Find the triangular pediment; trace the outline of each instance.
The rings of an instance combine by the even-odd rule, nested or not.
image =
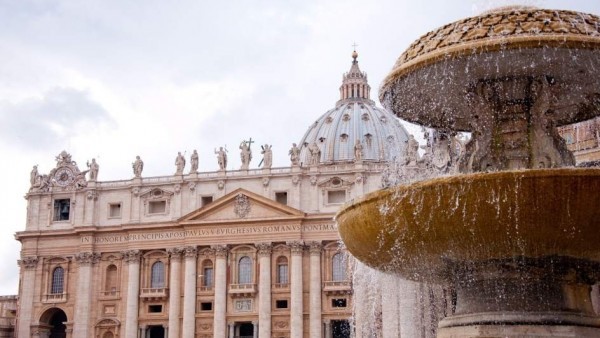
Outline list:
[[[302,211],[277,202],[241,188],[240,188],[216,200],[209,204],[182,217],[178,223],[195,223],[237,221],[250,221],[274,219],[291,219],[304,217],[305,215]]]

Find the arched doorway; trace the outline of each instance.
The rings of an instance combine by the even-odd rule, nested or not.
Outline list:
[[[62,309],[58,308],[52,308],[45,311],[40,318],[40,322],[49,326],[49,338],[66,338],[66,327],[67,317],[65,313]]]

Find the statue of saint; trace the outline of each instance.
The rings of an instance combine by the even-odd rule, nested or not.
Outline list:
[[[411,166],[416,166],[419,160],[419,153],[418,155],[419,144],[416,140],[412,134],[411,134],[406,142],[407,143],[404,154],[405,164]]]
[[[292,147],[289,151],[290,158],[292,165],[297,165],[299,164],[300,154],[300,150],[297,146],[296,143],[293,143]]]
[[[241,162],[242,164],[240,169],[242,170],[246,170],[249,168],[249,164],[252,158],[251,143],[247,142],[246,140],[242,141],[239,147],[240,151],[240,156]]]
[[[38,185],[38,177],[40,176],[37,168],[39,167],[36,165],[34,165],[31,171],[30,176],[30,181],[31,187]]]
[[[221,170],[226,170],[227,164],[227,153],[226,155],[227,150],[222,147],[220,147],[218,151],[215,148],[214,153],[217,154],[217,158],[220,171]]]
[[[363,152],[363,146],[360,140],[358,138],[355,143],[354,148],[355,162],[362,162]]]
[[[190,173],[196,173],[198,172],[199,158],[197,151],[198,150],[194,150],[190,158],[191,167],[190,169]]]
[[[272,149],[271,151],[272,146],[267,144],[265,144],[262,148],[261,154],[263,154],[263,168],[271,168],[272,164]]]
[[[175,160],[176,170],[175,175],[182,175],[186,162],[185,157],[180,153],[182,152],[178,152],[178,154]]]
[[[319,147],[316,142],[314,142],[309,146],[310,158],[310,165],[318,165],[320,160],[321,152],[320,148]]]
[[[135,162],[132,163],[133,173],[134,171],[134,176],[137,178],[141,177],[141,176],[143,169],[144,164],[139,155],[135,157],[137,158],[136,159]]]
[[[89,180],[92,181],[96,181],[98,176],[99,168],[99,166],[96,161],[94,157],[91,162],[92,163],[88,162],[86,163],[88,168],[89,168]]]

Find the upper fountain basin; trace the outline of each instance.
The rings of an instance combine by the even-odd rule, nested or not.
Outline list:
[[[600,169],[587,169],[563,168],[473,174],[441,178],[374,192],[345,206],[336,216],[341,237],[350,253],[359,260],[374,268],[397,273],[405,278],[419,281],[446,282],[453,267],[459,264],[483,263],[495,260],[505,260],[517,257],[536,258],[561,256],[585,261],[600,262]]]
[[[600,18],[594,15],[570,11],[524,8],[508,8],[461,20],[444,26],[425,35],[416,41],[400,56],[389,75],[383,81],[380,91],[380,100],[384,106],[406,120],[431,127],[467,131],[472,131],[471,121],[477,113],[470,100],[471,93],[476,90],[479,83],[514,78],[520,81],[511,82],[510,88],[500,88],[501,96],[515,103],[527,98],[527,82],[540,77],[547,78],[553,86],[554,99],[549,109],[557,126],[588,119],[599,114],[600,90]]]

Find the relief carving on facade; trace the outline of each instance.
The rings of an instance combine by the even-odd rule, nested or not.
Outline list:
[[[259,257],[263,257],[265,256],[269,258],[272,252],[272,244],[270,243],[257,243],[256,246],[258,250],[257,252]]]
[[[76,254],[75,255],[74,257],[76,262],[80,265],[88,265],[97,263],[100,259],[101,258],[101,254],[96,252],[81,252]]]
[[[171,259],[180,259],[182,255],[184,250],[180,248],[169,248],[168,250],[167,248],[167,253],[168,253]]]
[[[291,241],[286,243],[290,248],[291,253],[294,254],[302,254],[304,249],[304,242],[300,241]]]
[[[240,193],[235,197],[234,208],[234,213],[240,218],[245,218],[249,213],[251,209],[251,205],[249,199],[246,195]]]
[[[129,250],[121,252],[126,263],[139,263],[141,256],[141,251],[139,250],[134,250]]]
[[[184,253],[186,258],[196,258],[198,252],[197,247],[193,246],[186,246],[184,249]]]
[[[213,249],[216,257],[219,258],[227,258],[228,248],[226,245],[215,245],[210,247]]]
[[[32,269],[36,267],[39,260],[37,256],[24,256],[26,257],[22,257],[21,260],[18,260],[18,263],[20,267],[27,269]]]
[[[323,247],[321,242],[317,241],[312,241],[307,243],[309,248],[309,251],[311,255],[320,255]]]

